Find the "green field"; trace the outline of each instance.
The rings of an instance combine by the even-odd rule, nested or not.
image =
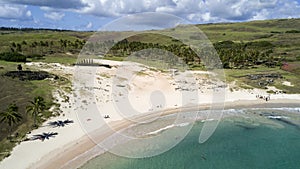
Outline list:
[[[59,86],[62,86],[68,83],[65,79],[60,79],[56,81],[59,83],[54,83],[48,80],[39,80],[27,81],[29,80],[22,81],[17,78],[13,78],[5,76],[4,77],[4,73],[8,71],[15,71],[19,63],[14,63],[10,62],[0,61],[0,91],[0,112],[5,111],[9,104],[14,103],[18,106],[19,110],[17,111],[22,115],[22,120],[14,125],[10,127],[7,123],[0,123],[1,132],[0,133],[0,160],[7,156],[13,147],[18,143],[25,138],[25,134],[35,128],[33,125],[33,119],[31,115],[26,112],[26,106],[30,105],[30,101],[32,101],[34,97],[40,96],[44,98],[46,102],[46,107],[49,108],[54,105],[53,101],[52,92],[53,89]],[[53,115],[52,113],[47,110],[42,113],[42,118],[39,119],[38,124],[40,124],[46,119]],[[23,66],[23,69],[26,69],[26,66]],[[9,137],[12,133],[13,137]]]

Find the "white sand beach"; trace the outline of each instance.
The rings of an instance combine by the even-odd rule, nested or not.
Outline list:
[[[113,133],[111,130],[105,130],[104,126],[119,130],[132,124],[141,122],[148,118],[136,118],[153,113],[156,115],[147,119],[153,120],[161,115],[181,111],[188,111],[208,108],[215,101],[220,101],[225,103],[225,108],[244,108],[253,106],[262,107],[278,107],[286,105],[294,105],[300,107],[300,94],[268,94],[266,90],[258,89],[243,89],[239,88],[232,83],[228,84],[218,81],[212,80],[212,75],[203,71],[199,71],[179,72],[175,75],[169,72],[162,72],[137,63],[100,60],[96,61],[113,67],[112,68],[100,67],[76,66],[64,66],[59,64],[31,63],[26,66],[43,70],[65,77],[74,82],[74,89],[69,93],[61,89],[57,89],[53,93],[59,104],[61,112],[59,116],[48,119],[44,125],[28,134],[28,137],[45,132],[58,132],[56,136],[43,141],[39,140],[22,142],[14,148],[10,156],[0,162],[0,169],[48,168],[76,168],[99,153],[105,151],[101,149],[90,139],[89,134],[96,134],[97,141],[104,140]],[[75,121],[67,126],[54,128],[46,124],[52,121],[61,120],[67,119]],[[264,96],[270,96],[271,100],[267,102],[256,97],[257,95]],[[270,88],[275,91],[275,87]],[[65,97],[69,97],[67,102]]]

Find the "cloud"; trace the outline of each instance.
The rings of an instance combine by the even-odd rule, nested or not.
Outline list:
[[[52,20],[57,21],[61,20],[65,15],[64,13],[58,12],[48,12],[50,13],[45,13],[44,16],[45,17]]]
[[[94,15],[95,16],[116,18],[122,16],[126,16],[130,14],[145,12],[161,12],[174,15],[187,20],[191,22],[198,23],[221,22],[244,21],[263,19],[268,19],[292,17],[300,17],[299,3],[295,0],[287,0],[283,1],[279,0],[205,0],[167,0],[163,1],[159,0],[82,0],[87,6],[79,10],[75,10],[77,13]],[[168,27],[173,24],[176,25],[176,23],[169,22],[167,18],[161,18],[153,16],[146,19],[135,18],[128,22],[131,24],[138,21],[141,27],[146,27],[147,24],[150,27]]]
[[[249,1],[245,0],[219,0],[217,1],[209,0],[204,4],[207,9],[212,17],[217,17],[226,20],[233,21],[237,20],[237,21],[250,19],[255,15],[263,10],[274,10],[274,8],[276,8],[278,0],[263,0],[265,1],[259,0],[253,0]]]
[[[88,14],[105,17],[114,17],[143,12],[162,12],[175,15],[187,19],[191,21],[204,22],[236,21],[248,20],[262,18],[277,18],[289,16],[298,16],[300,12],[299,3],[295,0],[288,0],[284,1],[276,0],[205,0],[168,0],[164,1],[158,0],[138,0],[140,1],[132,0],[81,0],[89,6],[87,6],[81,10],[78,10],[79,13]],[[279,14],[278,11],[282,11]]]
[[[3,4],[5,5],[0,4],[0,18],[3,19],[23,20],[28,20],[32,19],[32,15],[30,10],[27,9],[27,6],[14,5],[8,4]]]
[[[92,22],[90,22],[86,25],[86,29],[88,29],[92,28],[93,25]]]
[[[184,20],[178,17],[168,14],[157,13],[151,12],[147,12],[149,13],[143,13],[132,15],[128,15],[124,17],[118,19],[102,27],[102,30],[112,30],[116,31],[131,30],[142,30],[161,29],[174,27],[180,24],[187,24],[186,20]]]
[[[15,4],[26,5],[41,6],[53,8],[64,9],[79,9],[87,6],[88,5],[84,3],[80,0],[0,0],[0,4],[1,2],[4,3]]]
[[[195,22],[211,22],[234,21],[241,21],[255,19],[260,19],[288,17],[296,17],[300,15],[299,3],[295,0],[287,0],[283,1],[279,0],[204,0],[163,0],[165,1],[157,0],[39,0],[0,0],[0,4],[2,2],[17,4],[40,6],[42,10],[50,12],[62,11],[64,12],[69,11],[82,14],[88,14],[101,17],[118,17],[136,13],[147,12],[162,12],[175,15]]]
[[[93,24],[91,22],[91,27],[96,27],[97,23],[94,20],[99,18],[106,22],[116,18],[133,14],[147,12],[161,12],[174,15],[187,20],[193,23],[203,23],[245,21],[265,19],[286,18],[300,18],[300,9],[299,0],[215,0],[133,0],[0,0],[0,18],[9,19],[33,20],[38,18],[41,23],[49,24],[38,16],[32,16],[32,15],[41,13],[34,10],[40,9],[44,12],[44,17],[57,21],[63,19],[66,14],[75,18],[66,21],[65,25],[69,24],[77,28],[80,24],[80,28],[87,28],[87,23],[92,20],[76,20],[77,15],[93,17]],[[139,26],[144,27],[148,26],[153,28],[158,27],[167,27],[178,24],[174,21],[168,21],[168,18],[162,18],[154,16],[146,19],[135,18],[129,22],[137,24],[139,20]],[[40,8],[32,8],[32,6],[36,6]]]
[[[108,16],[114,17],[119,16],[136,13],[147,12],[155,12],[158,7],[167,6],[171,6],[175,3],[171,0],[163,0],[165,1],[157,0],[83,0],[84,3],[88,4],[88,6],[84,8],[82,9],[84,10],[78,10],[79,13],[86,13],[94,15],[99,16],[107,17]]]
[[[195,0],[178,0],[174,1],[175,5],[170,7],[158,7],[156,11],[171,13],[177,16],[185,18],[193,22],[216,22],[239,21],[245,21],[259,19],[272,19],[277,18],[296,17],[300,17],[300,11],[299,4],[297,0],[287,0],[283,1],[277,0],[221,0],[201,0],[203,1]]]

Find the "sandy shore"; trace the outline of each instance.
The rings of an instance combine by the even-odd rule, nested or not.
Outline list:
[[[28,66],[51,72],[70,79],[74,81],[74,88],[72,93],[67,93],[60,89],[54,91],[54,95],[60,105],[61,115],[57,117],[49,119],[43,126],[33,131],[28,137],[45,132],[58,132],[57,136],[43,142],[39,140],[23,142],[14,148],[11,155],[0,163],[0,168],[6,169],[11,168],[75,168],[81,165],[93,157],[104,151],[96,145],[95,141],[100,142],[104,140],[115,132],[131,125],[145,121],[152,120],[167,114],[199,110],[209,109],[212,104],[223,105],[225,109],[281,107],[300,107],[300,94],[295,94],[291,95],[283,94],[270,95],[271,100],[267,102],[261,99],[257,99],[256,95],[268,96],[265,90],[255,89],[250,90],[240,89],[234,91],[230,90],[233,84],[227,85],[223,93],[221,85],[225,85],[220,82],[212,80],[207,72],[195,71],[188,74],[181,73],[175,76],[169,73],[153,70],[145,66],[134,63],[129,63],[109,61],[100,61],[103,63],[111,65],[111,69],[100,67],[70,67],[57,64],[48,65],[41,63],[35,63]],[[49,121],[70,119],[75,122],[64,127],[56,128],[46,125]],[[70,101],[65,101],[66,95]],[[89,139],[92,134],[94,140]],[[110,118],[106,119],[107,114]]]
[[[55,168],[65,168],[63,169],[71,168],[75,168],[80,166],[89,160],[96,156],[105,152],[106,151],[95,143],[101,142],[109,136],[113,134],[117,131],[130,126],[134,124],[134,122],[126,120],[122,120],[120,121],[113,122],[109,125],[115,130],[111,130],[107,128],[94,131],[89,134],[91,136],[84,136],[77,141],[70,144],[67,148],[55,153],[51,154],[51,153],[43,158],[41,160],[35,167],[40,168],[44,168],[48,169]],[[229,102],[225,103],[225,109],[253,108],[270,108],[293,107],[299,107],[300,103],[300,100],[280,99],[276,99],[278,100],[273,100],[267,103],[258,101],[243,101]],[[179,109],[172,109],[164,111],[160,116],[181,112],[195,111],[200,110],[206,110],[210,108],[210,105],[203,105],[201,106],[195,106],[187,107]],[[144,120],[148,120],[154,117],[152,115],[148,116],[144,115],[140,117]]]

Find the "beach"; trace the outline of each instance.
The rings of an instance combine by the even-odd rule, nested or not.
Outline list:
[[[79,168],[82,169],[106,168],[113,169],[133,169],[146,168],[150,169],[161,168],[167,169],[178,168],[186,168],[190,169],[199,168],[211,168],[234,169],[243,168],[247,169],[258,168],[298,168],[299,164],[299,138],[299,109],[285,109],[261,108],[259,109],[232,109],[224,111],[224,115],[216,130],[209,140],[202,144],[198,143],[199,133],[203,128],[206,122],[202,120],[194,123],[192,128],[186,136],[178,144],[167,151],[159,155],[146,158],[127,158],[119,155],[113,151],[107,152],[95,157]],[[183,130],[183,125],[166,128],[170,125],[166,127],[160,126],[166,129],[155,135],[163,135],[169,132],[169,136],[158,141],[153,140],[154,144],[150,145],[151,149],[159,146],[160,149],[165,148],[163,144],[174,140],[174,136]],[[133,144],[140,151],[149,150],[149,146],[141,145],[137,145],[135,141],[130,141],[114,148],[115,150],[122,151],[127,147],[133,147]],[[143,126],[135,126],[133,131],[147,131],[148,128],[153,128],[162,122],[167,123],[171,116],[160,119],[151,125]],[[126,134],[131,134],[129,129]]]
[[[233,83],[227,84],[217,81],[211,80],[209,73],[202,71],[190,71],[188,75],[180,72],[175,76],[171,73],[151,69],[147,66],[131,62],[123,62],[99,60],[99,63],[111,65],[113,68],[97,67],[88,67],[65,66],[58,64],[47,65],[43,63],[37,63],[29,64],[30,67],[47,71],[69,79],[73,82],[73,88],[71,92],[67,92],[62,89],[58,89],[52,92],[61,111],[60,116],[54,117],[47,120],[44,125],[28,134],[28,137],[45,132],[57,132],[58,135],[43,142],[39,140],[23,142],[16,146],[9,157],[0,162],[0,168],[12,168],[16,169],[20,168],[75,168],[82,165],[94,157],[106,151],[95,144],[103,141],[116,132],[133,125],[148,121],[155,121],[157,118],[171,114],[184,114],[184,112],[207,110],[211,109],[213,103],[225,109],[266,108],[300,107],[300,94],[270,94],[261,89],[249,89],[235,88]],[[46,124],[52,121],[61,120],[71,119],[75,122],[63,127],[54,128]],[[257,98],[257,94],[265,97],[270,96],[270,101]],[[203,116],[201,120],[206,120],[208,116]],[[67,96],[68,100],[64,100]]]

